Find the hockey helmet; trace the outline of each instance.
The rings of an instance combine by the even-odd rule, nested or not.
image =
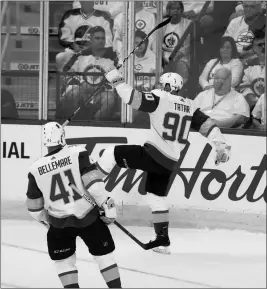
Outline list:
[[[177,91],[181,90],[183,86],[183,80],[181,76],[179,74],[175,73],[165,73],[160,77],[159,82],[159,88],[162,90],[170,92]]]
[[[62,146],[66,145],[65,138],[65,133],[64,129],[59,123],[55,122],[49,122],[43,126],[42,134],[43,136],[43,142],[45,147],[49,147],[61,145]]]

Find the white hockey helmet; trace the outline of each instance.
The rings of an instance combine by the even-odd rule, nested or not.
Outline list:
[[[59,123],[55,122],[50,122],[46,124],[43,127],[42,136],[43,134],[43,142],[45,147],[49,147],[61,145],[62,146],[66,145],[65,138],[65,133],[64,129]]]
[[[160,89],[171,92],[181,90],[183,86],[183,80],[181,76],[177,73],[173,73],[169,72],[171,73],[165,73],[160,77],[159,81]],[[168,91],[166,85],[168,85],[169,86]]]

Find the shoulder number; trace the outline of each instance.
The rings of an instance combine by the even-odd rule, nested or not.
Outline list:
[[[59,173],[52,175],[50,194],[50,200],[54,202],[60,200],[62,198],[65,204],[70,203],[69,197],[69,193],[66,189],[63,182],[62,175]],[[64,171],[64,175],[67,177],[69,182],[76,185],[74,179],[71,169],[69,169]],[[72,189],[73,195],[74,202],[75,201],[81,199],[82,197],[77,193],[73,190]]]
[[[175,113],[169,112],[165,114],[165,115],[163,123],[163,127],[168,131],[163,132],[162,136],[164,140],[172,141],[172,142],[177,140],[180,144],[187,144],[188,142],[187,138],[188,138],[189,131],[191,126],[192,116],[186,115],[182,117],[179,114]],[[179,126],[180,123],[180,128]]]

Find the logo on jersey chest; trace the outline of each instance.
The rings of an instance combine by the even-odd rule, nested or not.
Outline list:
[[[103,78],[104,77],[100,75],[103,74],[103,76],[105,72],[100,65],[89,65],[84,69],[84,73],[86,74],[88,74],[83,76],[85,81],[89,84],[92,85],[99,85]],[[87,75],[91,73],[93,74],[91,75]]]
[[[253,80],[252,84],[252,88],[254,92],[258,97],[262,95],[264,93],[265,89],[265,82],[263,78],[258,78],[254,80]]]
[[[250,31],[243,31],[238,35],[237,40],[237,45],[244,47],[248,47],[248,46],[252,45],[254,37],[254,34]]]
[[[135,22],[135,26],[137,30],[143,30],[146,26],[146,22],[141,19],[139,19]]]
[[[180,39],[178,35],[174,32],[170,33],[168,33],[164,38],[164,40],[163,40],[166,46],[166,47],[170,48],[174,48],[178,43]]]

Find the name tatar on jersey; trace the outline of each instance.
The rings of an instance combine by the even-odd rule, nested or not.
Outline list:
[[[185,100],[183,100],[181,99],[180,101],[176,102],[174,102],[174,110],[177,111],[185,113],[192,114],[192,106],[187,104],[185,104]]]

